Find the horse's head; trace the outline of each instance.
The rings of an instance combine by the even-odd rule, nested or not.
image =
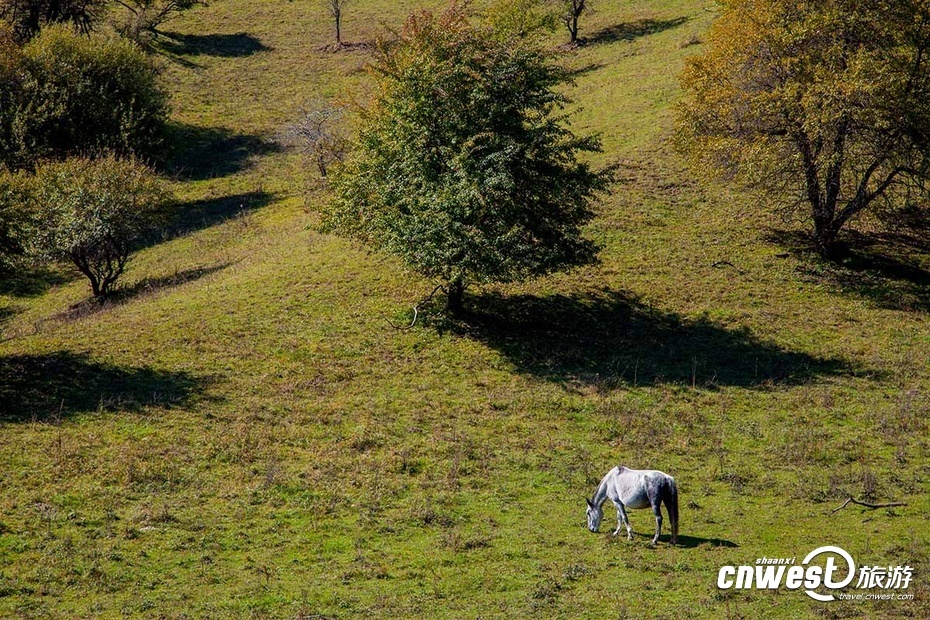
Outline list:
[[[589,499],[585,498],[587,505],[587,509],[586,513],[587,517],[587,525],[589,530],[596,533],[598,530],[603,516],[603,512],[601,506],[597,506]]]

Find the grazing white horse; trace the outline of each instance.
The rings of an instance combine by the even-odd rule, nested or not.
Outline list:
[[[671,544],[677,544],[678,530],[678,493],[674,478],[660,471],[652,470],[635,470],[620,466],[609,471],[601,481],[591,500],[586,498],[588,529],[597,533],[603,516],[602,504],[609,498],[617,508],[618,516],[618,525],[613,535],[619,534],[622,524],[626,527],[628,539],[632,540],[633,532],[625,509],[639,509],[652,508],[656,519],[656,532],[651,544],[655,545],[658,541],[663,521],[660,506],[664,502],[670,520],[672,533]]]

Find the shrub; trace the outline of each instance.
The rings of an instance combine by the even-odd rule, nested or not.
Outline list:
[[[30,183],[28,178],[23,174],[0,172],[0,273],[9,273],[13,271],[19,260],[25,253],[30,222],[30,215],[28,208]]]
[[[98,159],[74,158],[41,166],[37,170],[34,197],[38,216],[44,224],[36,233],[33,243],[39,255],[49,260],[69,260],[89,279],[94,297],[101,299],[112,293],[114,284],[124,271],[134,245],[158,223],[160,209],[167,197],[165,189],[149,169],[135,160],[108,155]]]
[[[107,152],[153,160],[162,154],[165,142],[164,131],[168,111],[166,94],[161,90],[154,64],[137,46],[128,41],[94,35],[83,37],[64,27],[57,26],[46,29],[22,49],[19,104],[13,124],[15,147],[5,162],[13,167],[31,167],[41,158],[63,159],[68,156]]]
[[[330,166],[343,160],[347,149],[347,141],[342,123],[343,109],[324,102],[316,101],[305,107],[297,121],[285,128],[281,140],[285,146],[293,147],[305,155],[316,168],[321,178],[325,180]]]
[[[485,20],[496,32],[505,37],[525,38],[530,37],[540,37],[554,30],[561,15],[549,0],[495,0],[486,10],[484,14]]]

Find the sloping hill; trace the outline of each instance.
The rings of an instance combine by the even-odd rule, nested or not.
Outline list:
[[[819,263],[791,241],[797,225],[758,212],[747,197],[694,180],[669,146],[679,70],[714,17],[714,3],[694,0],[604,1],[582,28],[590,43],[563,55],[577,71],[575,129],[601,132],[606,150],[597,163],[621,162],[622,178],[590,233],[604,246],[600,266],[518,287],[481,289],[467,299],[471,315],[457,323],[434,318],[406,332],[391,327],[431,286],[394,261],[312,231],[320,190],[304,206],[300,158],[277,148],[272,138],[313,97],[365,100],[365,46],[337,53],[321,51],[331,28],[316,3],[305,0],[219,0],[175,22],[164,60],[178,138],[190,146],[172,164],[181,205],[171,230],[139,254],[127,275],[125,302],[93,312],[86,309],[87,286],[68,272],[43,274],[5,286],[0,304],[0,617],[52,618],[583,617],[674,618],[927,617],[928,403],[930,345],[927,259],[908,239],[881,237],[845,267]],[[826,544],[839,545],[867,564],[915,566],[914,601],[816,603],[799,592],[722,592],[715,587],[719,566],[796,556]],[[584,502],[603,473],[618,463],[672,472],[682,488],[682,546],[649,548],[646,536],[631,543],[584,530]],[[358,0],[345,20],[346,41],[368,43],[422,3]],[[909,504],[893,510],[865,511],[854,507],[826,516],[848,496]],[[651,532],[651,514],[633,511],[634,529]]]

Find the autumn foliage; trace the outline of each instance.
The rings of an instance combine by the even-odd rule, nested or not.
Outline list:
[[[838,233],[850,221],[869,210],[891,216],[926,201],[930,165],[930,3],[922,0],[887,0],[869,3],[852,0],[727,0],[708,37],[706,52],[690,61],[682,77],[687,96],[679,108],[679,139],[700,169],[730,177],[753,189],[762,204],[781,209],[803,209],[810,219],[815,247],[825,256],[836,254]]]

